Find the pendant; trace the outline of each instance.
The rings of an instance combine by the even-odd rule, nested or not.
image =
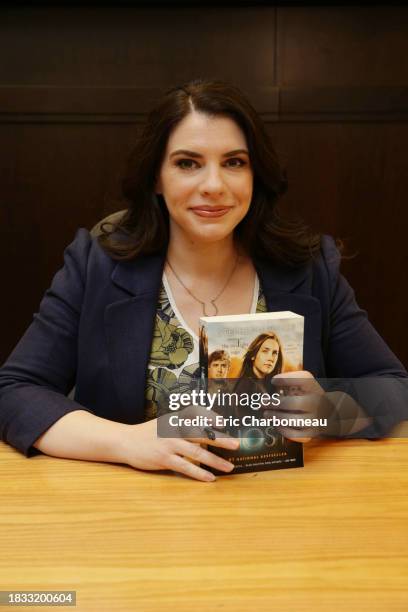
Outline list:
[[[206,312],[206,303],[204,302],[202,302],[203,311],[203,315],[206,316],[216,316],[218,313],[218,309],[215,303],[215,300],[210,300],[210,302],[214,310],[212,314]]]

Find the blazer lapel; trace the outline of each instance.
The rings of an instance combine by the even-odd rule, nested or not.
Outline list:
[[[111,278],[112,282],[123,291],[123,298],[106,306],[104,318],[110,364],[118,396],[121,403],[121,411],[126,421],[130,423],[140,422],[144,420],[144,414],[146,374],[150,351],[159,292],[164,264],[164,256],[160,255],[142,257],[135,261],[118,263],[113,272]]]

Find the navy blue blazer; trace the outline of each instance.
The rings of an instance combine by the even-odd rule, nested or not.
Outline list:
[[[130,262],[118,262],[111,259],[85,229],[80,229],[64,254],[64,265],[55,276],[51,286],[45,294],[30,326],[0,371],[0,430],[2,439],[28,455],[36,451],[31,446],[41,434],[62,416],[76,409],[85,409],[101,417],[125,423],[136,424],[144,420],[145,383],[155,316],[164,262],[164,255],[144,256]],[[325,235],[322,242],[321,255],[308,265],[293,270],[264,260],[254,261],[269,311],[289,310],[305,316],[304,367],[317,377],[362,377],[370,375],[406,377],[406,371],[369,322],[365,313],[356,304],[353,291],[339,272],[340,257],[333,240]],[[75,400],[66,397],[75,384]]]

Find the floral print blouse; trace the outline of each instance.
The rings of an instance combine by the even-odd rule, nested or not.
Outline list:
[[[174,301],[170,287],[164,273],[159,294],[158,302],[149,362],[148,366],[145,399],[145,421],[156,418],[160,412],[160,405],[165,405],[165,400],[173,390],[179,393],[190,391],[192,382],[199,377],[199,341],[197,336],[185,323]],[[253,300],[250,312],[267,312],[267,306],[257,277],[255,284]]]

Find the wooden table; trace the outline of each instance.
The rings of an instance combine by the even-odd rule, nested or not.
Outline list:
[[[77,590],[77,611],[138,611],[207,612],[215,610],[340,611],[407,611],[408,603],[408,440],[402,438],[377,441],[312,442],[305,450],[305,468],[221,477],[214,483],[200,483],[170,474],[141,473],[125,466],[65,460],[43,456],[27,459],[0,442],[0,548],[0,590]]]

